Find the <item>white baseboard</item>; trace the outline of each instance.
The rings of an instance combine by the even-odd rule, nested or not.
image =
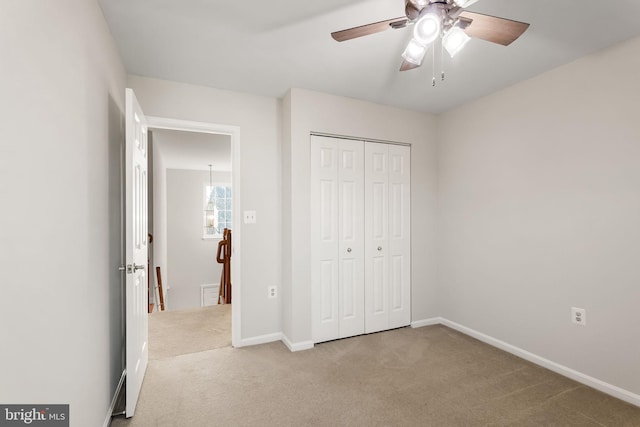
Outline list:
[[[417,328],[436,325],[441,324],[443,323],[443,319],[440,317],[434,317],[434,318],[412,321],[410,325],[412,329],[413,328]]]
[[[256,345],[279,341],[282,339],[282,333],[278,332],[279,333],[275,333],[269,334],[248,338],[241,339],[239,345],[236,345],[236,347],[243,347]]]
[[[117,386],[110,405],[104,422],[102,427],[109,427],[117,399],[125,380],[126,375],[126,371],[122,371],[121,377]]]
[[[640,407],[640,395],[634,393],[592,377],[532,353],[477,331],[446,319],[441,319],[441,323],[446,326],[500,349],[557,373],[629,403]]]
[[[294,343],[291,342],[286,335],[282,334],[282,342],[288,347],[291,352],[295,352],[300,351],[311,349],[315,346],[313,341],[306,341]]]
[[[290,351],[295,352],[310,349],[314,347],[313,341],[308,341],[292,343],[283,333],[279,332],[277,333],[268,334],[260,336],[242,339],[237,347],[243,347],[256,345],[268,343],[277,341],[281,341],[288,347]]]

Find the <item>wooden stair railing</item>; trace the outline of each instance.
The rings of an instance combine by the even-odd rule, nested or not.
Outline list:
[[[165,311],[164,293],[161,274],[161,270],[159,266],[156,266],[157,281],[158,289],[159,305],[160,311]]]
[[[148,299],[148,313],[152,313],[154,308],[154,303],[150,302],[151,301],[150,297],[151,285],[150,261],[149,257],[148,256],[147,263],[147,269],[146,271],[148,272],[147,277]],[[148,233],[148,240],[149,245],[148,247],[150,251],[151,249],[151,245],[153,242],[153,237],[151,233]]]
[[[223,264],[219,288],[218,304],[231,304],[231,265],[232,243],[231,230],[226,228],[225,227],[223,234],[223,239],[219,242],[216,257],[216,261],[221,264]]]

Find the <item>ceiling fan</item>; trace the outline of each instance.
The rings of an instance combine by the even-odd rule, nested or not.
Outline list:
[[[413,24],[413,37],[402,55],[403,61],[399,71],[404,71],[420,67],[428,49],[438,37],[442,37],[442,45],[452,57],[460,51],[472,37],[507,46],[520,37],[528,28],[530,24],[468,11],[465,9],[479,0],[405,0],[405,16],[338,31],[331,33],[332,38],[340,42],[384,31],[388,29],[401,29]]]

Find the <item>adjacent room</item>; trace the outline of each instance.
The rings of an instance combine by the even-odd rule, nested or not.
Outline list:
[[[149,284],[149,358],[162,358],[172,355],[187,354],[231,345],[231,306],[220,300],[220,284],[224,282],[224,264],[218,260],[224,230],[232,228],[231,144],[229,135],[159,129],[151,129],[150,136],[151,152],[149,162],[150,175],[149,186],[149,211],[148,231],[153,240],[149,245],[149,261],[151,277]]]
[[[215,304],[218,299],[213,295],[219,293],[219,284],[222,265],[216,262],[217,249],[225,228],[231,229],[232,196],[231,181],[231,149],[229,137],[224,135],[158,129],[152,130],[153,162],[153,172],[150,188],[153,195],[149,217],[149,232],[155,238],[152,246],[155,250],[151,265],[160,266],[165,281],[164,298],[166,302],[166,310],[190,309]]]
[[[278,1],[258,4],[226,0],[56,0],[9,0],[0,7],[0,107],[4,136],[0,149],[2,297],[0,301],[0,418],[60,406],[70,426],[349,425],[457,426],[506,425],[640,426],[640,321],[635,314],[640,295],[640,126],[637,103],[640,98],[640,3],[634,1],[376,0]],[[234,255],[229,265],[216,260]]]

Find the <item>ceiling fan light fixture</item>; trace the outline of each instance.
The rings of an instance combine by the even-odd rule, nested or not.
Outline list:
[[[453,3],[457,6],[462,8],[466,8],[477,2],[479,0],[454,0]]]
[[[471,38],[461,28],[454,26],[445,35],[443,39],[443,44],[445,48],[449,54],[452,58],[459,52],[464,48]]]
[[[414,25],[414,39],[423,44],[423,45],[427,45],[433,42],[438,36],[441,30],[442,19],[437,13],[424,13]]]
[[[407,46],[402,55],[402,56],[406,61],[416,65],[421,65],[427,50],[427,47],[416,39],[412,39]]]

